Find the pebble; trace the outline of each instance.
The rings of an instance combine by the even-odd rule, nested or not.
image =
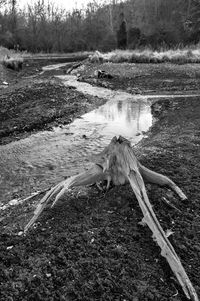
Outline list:
[[[7,249],[7,250],[11,250],[13,248],[13,244],[12,246],[8,246]]]

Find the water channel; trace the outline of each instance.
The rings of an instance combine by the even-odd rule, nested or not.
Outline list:
[[[56,184],[64,178],[81,172],[87,168],[91,164],[89,160],[92,154],[100,152],[109,142],[114,135],[122,135],[135,144],[141,139],[152,124],[151,105],[153,98],[162,97],[161,95],[152,97],[128,94],[122,91],[114,91],[104,88],[91,86],[87,83],[78,82],[75,76],[59,76],[66,86],[74,86],[78,91],[95,96],[106,98],[106,104],[76,119],[72,123],[61,128],[57,127],[52,131],[42,131],[32,135],[27,138],[12,142],[6,145],[0,146],[0,168],[1,172],[0,181],[0,207],[12,199],[22,196],[27,196],[36,191],[41,190]]]

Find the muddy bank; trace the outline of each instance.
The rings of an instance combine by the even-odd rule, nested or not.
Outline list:
[[[61,59],[44,60],[46,59],[25,60],[23,69],[20,73],[7,69],[0,65],[0,106],[0,143],[4,144],[17,139],[28,136],[32,132],[44,129],[51,129],[52,126],[66,124],[78,116],[102,104],[105,100],[86,97],[76,91],[71,87],[65,88],[58,79],[55,79],[54,75],[63,75],[74,63]],[[149,64],[113,64],[107,63],[100,65],[94,64],[90,64],[86,61],[78,68],[71,72],[80,76],[80,80],[88,82],[96,86],[100,86],[116,90],[120,89],[131,94],[167,94],[171,93],[178,94],[200,94],[200,74],[198,64],[175,65],[169,64],[147,65]],[[42,67],[48,64],[54,64],[59,62],[66,63],[66,65],[54,70],[47,70],[43,72]],[[104,70],[113,76],[113,79],[97,78],[94,72],[98,70]],[[2,85],[5,81],[9,85]]]
[[[29,66],[20,73],[10,71],[3,69],[1,76],[9,85],[1,89],[0,98],[0,118],[1,122],[0,127],[0,144],[4,144],[14,140],[18,140],[27,136],[39,130],[51,130],[53,126],[64,125],[70,123],[74,118],[87,112],[104,103],[105,100],[85,96],[71,87],[66,88],[59,80],[54,78],[53,76],[56,71],[52,72],[46,72],[42,75],[40,71],[33,66]],[[34,72],[34,76],[29,75]],[[17,76],[14,80],[14,75]]]
[[[7,300],[11,297],[15,300],[63,300],[130,300],[186,300],[166,262],[160,255],[160,250],[153,241],[149,229],[138,224],[142,217],[140,209],[130,187],[126,185],[121,187],[114,187],[105,194],[98,191],[95,187],[76,189],[66,195],[53,210],[47,210],[41,217],[35,228],[25,238],[17,235],[31,216],[38,199],[34,199],[29,203],[25,203],[5,212],[2,220],[1,249],[1,257],[3,261],[1,265],[1,292],[3,300]],[[182,261],[185,268],[198,293],[200,293],[199,281],[200,273],[199,260],[200,256],[199,183],[200,154],[199,149],[199,118],[200,106],[198,100],[181,99],[175,102],[169,101],[160,104],[160,111],[155,114],[159,121],[152,129],[150,138],[145,139],[136,149],[137,155],[146,166],[169,176],[181,187],[188,197],[188,202],[182,203],[170,190],[151,185],[147,186],[150,200],[164,230],[170,229],[174,232],[170,239]],[[178,209],[170,208],[162,201],[164,196]],[[177,126],[177,116],[181,124]],[[191,112],[191,105],[196,108]]]
[[[80,74],[82,80],[90,83],[96,85],[109,87],[113,89],[122,89],[130,93],[137,94],[155,94],[172,93],[177,94],[189,92],[192,93],[196,93],[200,91],[199,87],[200,85],[200,77],[199,64],[187,64],[181,65],[168,63],[158,64],[131,64],[127,63],[119,64],[115,63],[91,64],[84,63],[80,68],[73,71],[74,74]],[[96,70],[104,71],[112,77],[111,79],[102,78],[98,78],[94,75]]]
[[[149,229],[138,224],[142,217],[141,211],[130,187],[126,185],[121,187],[114,187],[106,193],[101,192],[94,187],[75,189],[66,194],[53,210],[46,210],[33,230],[25,237],[17,235],[32,215],[34,208],[38,201],[37,197],[30,202],[15,206],[1,212],[0,267],[0,299],[5,300],[114,300],[146,301],[150,300],[173,301],[185,301],[184,296],[165,260],[161,257],[159,249],[153,241]],[[135,149],[137,156],[145,166],[167,175],[182,188],[188,197],[188,201],[183,203],[169,190],[152,185],[147,185],[148,194],[155,211],[165,231],[169,229],[174,232],[170,239],[199,295],[200,295],[200,204],[199,199],[200,185],[200,105],[199,98],[166,99],[156,102],[152,108],[154,118],[158,120],[151,129],[149,137],[143,140]],[[178,209],[169,207],[163,200],[164,196]]]

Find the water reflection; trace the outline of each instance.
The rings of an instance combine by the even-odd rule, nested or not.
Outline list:
[[[96,110],[92,112],[85,115],[84,120],[89,124],[93,124],[93,128],[97,130],[99,127],[99,133],[103,136],[107,143],[114,135],[122,135],[126,137],[132,141],[132,143],[136,143],[140,138],[136,135],[148,130],[152,123],[152,117],[150,109],[150,106],[143,102],[132,102],[130,99],[126,102],[119,101],[117,102],[110,102]]]
[[[130,99],[127,101],[111,101],[98,109],[87,114],[83,115],[81,119],[77,119],[70,125],[63,128],[55,128],[53,132],[40,132],[20,141],[16,141],[0,147],[1,163],[0,161],[1,177],[0,200],[8,200],[19,195],[27,195],[36,190],[44,188],[57,182],[67,176],[83,171],[89,164],[88,158],[92,153],[96,153],[103,149],[114,135],[122,135],[130,139],[132,143],[138,142],[141,136],[136,136],[137,132],[145,131],[151,126],[152,118],[150,110],[150,106],[145,103],[131,102]]]
[[[122,135],[130,140],[134,145],[142,138],[142,134],[138,136],[137,134],[147,130],[152,125],[152,119],[150,105],[146,98],[141,99],[140,97],[131,95],[123,92],[120,98],[120,92],[115,93],[116,97],[113,97],[113,91],[108,91],[105,93],[110,93],[109,101],[104,105],[97,109],[84,115],[69,125],[62,128],[56,127],[53,132],[44,131],[30,136],[29,137],[0,147],[0,156],[1,160],[0,165],[1,174],[0,183],[0,201],[4,202],[16,197],[30,195],[32,192],[46,188],[62,180],[64,177],[72,175],[82,171],[90,165],[89,158],[91,155],[100,151],[109,143],[111,138],[116,135]]]

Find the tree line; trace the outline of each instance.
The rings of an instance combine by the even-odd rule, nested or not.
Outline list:
[[[84,9],[75,9],[69,12],[46,0],[38,0],[32,4],[27,4],[24,9],[19,9],[18,4],[18,0],[0,0],[0,45],[10,48],[14,48],[34,52],[65,52],[98,50],[105,51],[109,51],[116,48],[126,48],[133,49],[138,47],[149,46],[156,49],[162,46],[169,47],[173,47],[177,45],[185,45],[198,43],[200,38],[200,0],[129,0],[125,1],[113,0],[104,2],[99,0],[91,0]]]

